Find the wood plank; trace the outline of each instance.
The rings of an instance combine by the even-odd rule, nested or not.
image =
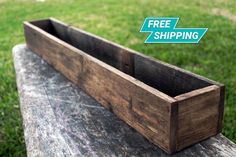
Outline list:
[[[220,95],[220,88],[215,85],[211,85],[213,86],[206,87],[202,89],[197,90],[178,96],[174,98],[178,100],[178,123],[177,138],[176,149],[179,150],[187,146],[209,137],[217,134],[217,129],[218,123]]]
[[[98,39],[97,37],[92,35],[88,35],[88,33],[63,23],[55,19],[54,18],[51,22],[51,23],[56,31],[60,39],[69,43],[75,47],[108,64],[122,71],[123,72],[133,76],[133,54],[124,49],[102,39]]]
[[[170,147],[170,152],[176,152],[177,150],[177,146],[176,148],[177,143],[177,139],[178,123],[178,113],[179,115],[178,106],[178,102],[174,103],[172,103],[170,114],[170,135],[169,140],[170,138],[170,144],[169,149]]]
[[[165,64],[163,64],[145,57],[139,55],[135,55],[135,74],[136,78],[143,81],[143,82],[147,82],[148,85],[150,85],[171,96],[176,96],[193,90],[202,88],[207,86],[212,85],[212,84],[206,81],[202,80],[197,77],[194,77],[184,72],[180,71],[179,71],[175,68],[170,67]]]

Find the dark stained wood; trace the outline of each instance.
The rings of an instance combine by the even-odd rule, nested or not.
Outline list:
[[[51,24],[58,33],[59,38],[69,43],[75,47],[110,65],[130,75],[133,75],[133,54],[130,53],[126,51],[126,50],[111,43],[102,39],[98,39],[98,38],[92,35],[89,35],[89,33],[83,31],[67,25],[55,19],[51,21]]]
[[[176,147],[177,143],[177,139],[176,136],[177,138],[178,124],[178,102],[173,103],[171,104],[172,106],[171,105],[170,124],[170,138],[169,136],[170,142],[170,147],[169,145],[170,152],[175,152],[177,151]]]
[[[156,146],[149,142],[133,129],[127,125],[113,114],[106,109],[57,71],[24,45],[18,45],[13,48],[13,55],[16,74],[17,84],[20,100],[20,106],[23,120],[25,140],[27,151],[27,156],[54,157],[88,156],[109,157],[129,156],[142,157],[169,157],[169,155]],[[172,155],[170,157],[232,157],[236,156],[236,145],[221,134],[198,143]],[[173,107],[177,107],[175,103]]]
[[[131,50],[86,32],[65,24],[55,19],[39,21],[29,22],[24,23],[26,42],[28,47],[44,59],[73,82],[106,107],[152,142],[160,147],[168,153],[172,153],[213,135],[221,128],[223,99],[222,94],[222,90],[214,90],[222,85],[176,67],[150,58]],[[206,123],[197,129],[196,124],[200,124],[201,117],[196,117],[198,112],[204,113],[205,120],[213,124],[208,128]],[[212,92],[214,96],[207,96]],[[185,115],[185,111],[191,115]],[[212,115],[214,118],[211,122]]]
[[[179,71],[174,68],[172,68],[161,63],[142,56],[136,55],[135,58],[135,75],[137,79],[141,80],[149,85],[153,86],[157,89],[161,90],[162,92],[166,93],[171,96],[175,96],[181,94],[197,89],[205,87],[211,85],[210,83],[197,78],[187,74]]]
[[[220,96],[220,87],[216,86],[217,85],[212,85],[199,90],[197,90],[184,94],[175,97],[176,100],[178,100],[178,121],[177,138],[176,149],[179,150],[199,141],[205,139],[210,136],[208,135],[213,135],[217,134],[217,130],[219,114],[218,108],[219,110]]]

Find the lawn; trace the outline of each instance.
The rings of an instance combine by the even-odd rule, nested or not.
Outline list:
[[[209,78],[222,83],[226,85],[226,96],[223,135],[236,142],[236,0],[198,0],[194,1],[182,0],[163,1],[159,0],[128,0],[120,0],[86,1],[88,0],[76,1],[68,0],[39,2],[31,0],[13,1],[0,0],[0,99],[0,156],[25,156],[26,154],[23,135],[23,131],[18,98],[11,50],[14,45],[20,43],[24,42],[22,22],[26,20],[54,17],[82,29],[143,53]],[[143,22],[144,18],[149,16],[181,17],[177,27],[204,27],[209,28],[207,32],[199,44],[143,44],[148,34],[138,32]]]

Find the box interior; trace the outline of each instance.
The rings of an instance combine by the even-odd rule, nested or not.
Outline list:
[[[186,72],[174,66],[155,60],[149,58],[137,53],[134,53],[129,50],[118,45],[80,30],[66,25],[62,23],[52,20],[43,20],[39,21],[35,21],[31,23],[52,35],[73,46],[94,57],[108,64],[129,75],[160,91],[172,97],[173,97],[198,89],[212,85],[213,83],[200,78],[196,75]]]

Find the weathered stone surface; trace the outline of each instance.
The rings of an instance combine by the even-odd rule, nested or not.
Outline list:
[[[19,94],[21,107],[21,111],[23,119],[24,133],[28,156],[59,156],[121,156],[169,156],[160,149],[152,144],[125,123],[117,118],[114,114],[107,110],[76,86],[55,70],[43,60],[23,45],[18,45],[13,48],[14,61],[17,77],[17,83]],[[236,156],[236,145],[231,142],[221,134],[193,146],[171,156]]]

